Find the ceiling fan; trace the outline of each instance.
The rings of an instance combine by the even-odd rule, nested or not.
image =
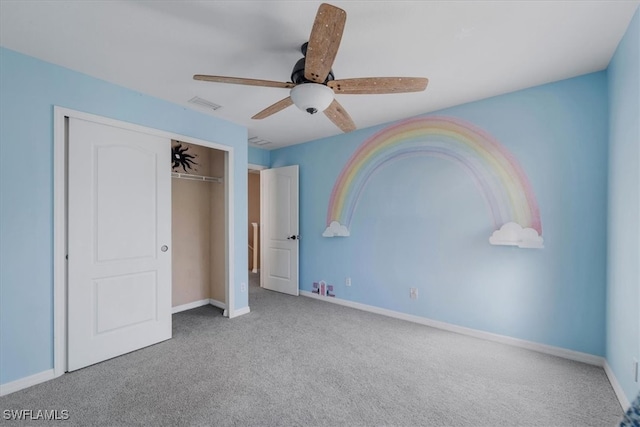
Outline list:
[[[308,42],[302,45],[301,50],[304,57],[295,64],[291,76],[291,82],[283,82],[245,78],[205,75],[193,75],[195,80],[290,89],[290,95],[259,112],[251,119],[263,119],[293,105],[310,114],[314,114],[321,111],[338,127],[344,132],[354,131],[356,127],[352,119],[335,98],[335,94],[381,94],[415,92],[424,91],[428,83],[428,78],[402,77],[368,77],[336,80],[331,69],[340,44],[346,20],[346,12],[342,9],[323,2],[318,9]]]

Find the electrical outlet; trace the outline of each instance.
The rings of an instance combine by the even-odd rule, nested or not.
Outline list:
[[[638,360],[634,358],[633,361],[633,369],[634,381],[637,383],[639,380],[639,367]]]
[[[246,292],[246,284],[245,282],[241,282],[241,292]]]
[[[410,298],[413,299],[417,299],[418,297],[418,289],[413,287],[411,288],[410,289]]]
[[[345,281],[345,286],[351,286],[351,278],[349,277],[347,277]]]

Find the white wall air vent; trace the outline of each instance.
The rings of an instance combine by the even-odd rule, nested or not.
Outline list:
[[[189,102],[208,109],[214,110],[214,111],[219,109],[223,107],[219,105],[205,99],[204,99],[197,96],[194,97],[187,102]]]
[[[248,141],[249,143],[254,144],[260,146],[269,144],[272,142],[263,139],[259,137],[252,137],[248,139]]]

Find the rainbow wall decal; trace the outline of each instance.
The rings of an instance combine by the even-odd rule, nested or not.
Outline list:
[[[322,236],[348,236],[350,224],[363,190],[372,176],[381,168],[397,160],[411,156],[423,155],[436,156],[450,159],[469,171],[477,182],[489,206],[496,231],[507,223],[514,222],[531,235],[534,229],[540,243],[530,243],[525,247],[541,247],[542,228],[536,199],[526,176],[514,157],[492,136],[471,124],[455,118],[431,116],[406,120],[382,130],[363,143],[350,158],[334,184],[329,203],[327,215],[327,228]],[[519,245],[512,239],[512,243],[491,243]]]

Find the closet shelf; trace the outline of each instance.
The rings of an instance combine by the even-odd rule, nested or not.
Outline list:
[[[173,178],[183,179],[197,181],[211,182],[222,183],[223,179],[219,177],[202,176],[200,175],[171,172],[172,179]]]

